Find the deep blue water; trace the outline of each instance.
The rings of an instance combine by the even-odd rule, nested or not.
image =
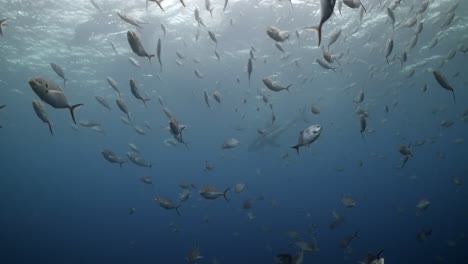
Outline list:
[[[466,54],[458,50],[468,47],[468,5],[460,0],[452,24],[440,30],[448,8],[457,1],[431,1],[428,9],[422,16],[414,14],[420,1],[404,1],[394,10],[397,21],[394,34],[385,10],[394,1],[362,1],[368,10],[360,25],[358,11],[343,6],[341,17],[338,12],[324,26],[323,45],[327,45],[331,32],[341,27],[342,35],[330,50],[335,54],[343,53],[335,71],[324,70],[314,60],[322,56],[315,33],[300,30],[319,21],[319,1],[304,2],[294,1],[292,10],[288,1],[230,1],[225,13],[221,11],[225,1],[212,1],[214,18],[205,10],[204,1],[188,1],[185,9],[175,0],[165,0],[166,13],[162,13],[153,2],[145,12],[144,0],[134,4],[97,1],[105,12],[99,14],[88,1],[57,2],[45,1],[0,1],[0,18],[9,18],[0,38],[0,105],[6,105],[0,112],[0,206],[1,212],[0,263],[182,263],[192,247],[198,244],[203,258],[198,263],[274,263],[275,254],[300,252],[286,232],[297,231],[303,241],[312,242],[308,229],[314,225],[318,251],[305,253],[303,263],[358,263],[369,253],[384,250],[383,256],[388,263],[467,263],[468,201],[466,186],[453,184],[454,176],[466,182],[468,173],[466,143],[454,144],[455,139],[465,140],[468,133],[467,99]],[[101,134],[79,125],[75,132],[68,110],[45,106],[54,130],[53,136],[35,114],[31,104],[37,97],[28,85],[30,77],[42,76],[62,85],[62,81],[49,66],[50,61],[62,65],[69,80],[63,91],[72,104],[85,103],[75,113],[77,120],[98,120],[106,134]],[[145,46],[152,54],[160,37],[163,44],[163,73],[156,60],[149,61],[133,54],[126,39],[126,30],[136,30],[115,15],[118,10],[148,22],[139,33]],[[251,152],[247,148],[259,135],[256,130],[271,125],[271,109],[258,95],[258,89],[267,95],[276,115],[276,124],[296,120],[277,140],[278,146]],[[141,168],[127,161],[122,168],[105,160],[99,152],[105,147],[125,158],[129,143],[135,143],[152,168]],[[167,129],[168,121],[158,101],[158,95],[177,119],[188,126],[183,134],[190,150],[181,145],[166,146],[163,141],[172,137]],[[141,136],[119,119],[123,114],[116,106],[117,95],[106,82],[106,76],[112,76],[117,82],[135,125],[142,126],[145,120],[152,126]],[[161,194],[177,202],[181,182],[191,182],[196,186],[190,198],[180,207],[181,217],[173,210],[164,210],[152,200]],[[221,197],[213,201],[204,199],[197,191],[206,183],[223,190],[238,183],[248,185],[241,193],[228,192],[229,203]],[[299,132],[312,124],[321,124],[323,130],[317,142],[300,149],[299,155],[290,147],[297,142]],[[290,39],[282,44],[290,57],[285,58],[264,31],[271,25],[290,31]],[[415,28],[403,28],[403,23],[413,16],[425,24],[414,49],[406,48]],[[439,68],[455,89],[456,105],[450,92],[439,87],[431,72],[445,60],[446,64]],[[283,84],[293,84],[289,92],[272,92],[263,85],[262,78],[272,75]],[[148,109],[130,93],[128,81],[135,77],[143,95],[149,97]],[[246,69],[250,46],[256,48],[252,83],[249,89]],[[75,27],[83,22],[92,23],[89,40],[76,38]],[[397,150],[401,144],[409,145],[413,154],[404,168],[399,168],[402,156]],[[368,110],[367,129],[361,138],[357,108]],[[350,253],[339,247],[340,240],[357,231],[360,238],[352,241]],[[192,15],[196,6],[208,28],[200,27],[200,40],[194,40],[198,27]],[[392,36],[395,42],[390,65],[385,64],[385,41]],[[208,109],[203,98],[204,89],[211,95],[216,89],[223,96],[220,105],[212,98]],[[221,62],[214,57],[214,44],[205,32],[209,29],[217,33]],[[334,230],[330,229],[333,209],[344,216],[346,221]],[[421,244],[415,237],[422,228],[432,228],[432,235]],[[351,195],[356,201],[356,207],[346,209],[340,202],[343,195]],[[423,197],[430,201],[429,209],[418,215],[416,205]],[[237,138],[241,144],[233,149],[221,149],[227,138]],[[113,109],[109,112],[96,102],[95,95],[104,96]],[[187,56],[183,66],[177,66],[175,50]],[[409,59],[402,68],[397,58],[406,49]],[[141,63],[141,70],[128,64],[129,55]],[[254,199],[252,208],[246,211],[241,205],[248,198]],[[365,100],[357,105],[352,99],[362,90]],[[145,185],[138,178],[145,175],[152,177],[153,184]],[[424,48],[437,35],[439,44],[432,49]],[[412,64],[416,73],[409,79],[404,73]],[[309,112],[312,103],[321,109],[319,116]],[[214,164],[213,171],[205,171],[205,159]],[[455,123],[446,129],[439,124],[445,119]],[[164,23],[169,32],[164,38],[159,23]],[[206,75],[203,79],[195,78],[194,68]],[[452,50],[457,52],[453,59],[444,59]],[[117,45],[118,55],[110,47],[109,40]],[[427,140],[423,146],[416,146],[421,139]],[[298,40],[294,33],[296,29],[301,33]],[[248,220],[248,211],[256,217]],[[427,84],[427,93],[421,90]]]

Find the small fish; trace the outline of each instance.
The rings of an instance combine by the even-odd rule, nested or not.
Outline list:
[[[150,54],[148,54],[145,50],[140,39],[135,32],[131,31],[127,31],[127,39],[130,46],[133,52],[137,55],[141,57],[148,57],[150,64],[151,62],[151,58],[155,56],[156,55]]]
[[[163,0],[146,0],[146,10],[148,10],[148,2],[152,2],[156,3],[163,12],[165,12],[164,8],[162,7],[161,2],[163,2]]]
[[[162,50],[161,39],[158,39],[157,48],[157,55],[158,61],[160,65],[160,72],[162,72],[162,67],[163,67],[161,59],[161,52]]]
[[[126,155],[129,160],[136,165],[142,167],[146,167],[150,168],[154,165],[146,162],[138,153],[129,151],[131,152],[127,152]]]
[[[117,82],[111,77],[107,76],[106,79],[109,85],[118,93],[119,97],[121,97],[120,91],[119,90],[117,86]]]
[[[208,93],[205,89],[204,92],[204,96],[205,104],[206,104],[208,108],[210,108],[209,99]]]
[[[162,23],[160,24],[162,25],[160,25],[163,32],[165,38],[167,32],[166,29],[165,25]]]
[[[112,109],[108,103],[103,97],[99,96],[95,96],[95,99],[104,107],[110,111],[112,110]]]
[[[186,7],[186,5],[183,0],[180,0],[180,4],[181,3],[183,7]]]
[[[49,121],[46,110],[43,104],[38,100],[34,100],[32,103],[33,107],[38,118],[42,120],[42,122],[47,123],[50,131],[51,135],[54,135],[51,122]]]
[[[215,51],[216,51],[218,43],[216,36],[213,31],[209,30],[208,33],[210,38],[214,43],[215,41]]]
[[[108,161],[111,163],[118,163],[121,168],[123,166],[121,165],[127,161],[119,157],[112,151],[108,149],[102,149],[101,152],[102,156]]]
[[[275,45],[278,50],[280,50],[284,55],[285,51],[280,43],[276,42]]]
[[[225,11],[228,4],[228,1],[230,0],[225,0],[223,11]]]
[[[138,68],[141,68],[141,66],[138,61],[134,58],[132,57],[128,57],[129,62],[134,66]]]
[[[129,113],[128,108],[123,100],[124,99],[119,98],[117,100],[116,98],[116,103],[119,108],[123,113],[127,114],[128,119],[129,121],[131,120],[130,117]]]
[[[367,127],[367,125],[366,116],[361,114],[360,116],[359,114],[360,126],[360,132],[363,139],[364,137],[363,133],[364,133]]]
[[[129,17],[126,15],[119,12],[117,12],[117,14],[121,20],[122,19],[125,22],[138,28],[138,29],[142,29],[142,27],[138,21],[134,19]]]
[[[186,258],[185,257],[186,262],[190,263],[194,263],[201,259],[205,258],[204,257],[200,255],[199,245],[195,245],[190,251]]]
[[[304,29],[309,30],[316,30],[318,33],[318,46],[320,46],[322,37],[322,27],[325,22],[332,16],[336,1],[337,0],[320,0],[321,5],[320,9],[321,19],[320,17],[320,22],[318,26],[305,27]]]
[[[269,26],[266,31],[267,35],[271,38],[277,42],[283,42],[288,39],[289,39],[289,32],[287,31],[282,31],[278,28],[273,26]]]
[[[99,5],[94,1],[96,0],[90,0],[91,4],[101,13],[103,12]]]
[[[441,28],[444,28],[450,25],[453,21],[455,17],[455,13],[451,12],[453,13],[449,13],[446,17],[445,21],[444,22],[441,26]]]
[[[232,149],[240,145],[240,141],[234,138],[230,138],[225,140],[222,146],[222,149]]]
[[[57,64],[53,63],[50,63],[50,65],[55,72],[59,77],[63,79],[64,83],[64,88],[66,84],[67,79],[68,80],[65,76],[65,74],[63,68]]]
[[[388,58],[392,52],[393,50],[393,39],[391,38],[390,37],[387,41],[386,47],[385,50],[386,51],[385,54],[386,59],[387,63],[388,65],[389,63],[389,62]]]
[[[177,205],[173,204],[171,200],[168,198],[161,196],[156,196],[158,197],[154,198],[154,201],[163,208],[168,210],[173,209],[175,209],[178,215],[180,216],[179,208],[180,208],[182,204]]]
[[[221,58],[217,51],[215,50],[214,52],[217,59],[219,62],[221,59]]]
[[[318,115],[316,114],[320,114],[320,110],[316,105],[312,105],[311,107],[311,111],[312,113]]]
[[[228,188],[223,192],[218,191],[214,186],[210,185],[205,185],[199,190],[199,194],[204,198],[209,200],[213,200],[218,198],[222,196],[224,197],[226,201],[230,201],[229,200],[226,194],[231,189],[230,187]]]
[[[395,17],[393,11],[389,8],[387,6],[386,12],[387,10],[387,14],[391,20],[392,24],[392,28],[394,32],[395,21]]]
[[[0,36],[3,36],[3,26],[7,26],[6,21],[9,19],[0,19]]]
[[[194,70],[194,74],[195,74],[197,78],[201,79],[205,77],[204,74],[203,74],[199,71],[196,69]]]
[[[308,146],[316,141],[319,137],[321,133],[322,129],[321,125],[317,124],[315,124],[301,131],[299,135],[298,142],[297,144],[291,147],[292,148],[296,149],[298,156],[299,154],[299,148],[304,146]]]
[[[334,44],[339,38],[342,32],[342,29],[338,29],[337,31],[333,32],[331,36],[330,37],[329,43],[327,48],[329,52],[330,49],[330,46]]]
[[[213,95],[213,99],[214,98],[216,102],[221,103],[221,95],[219,91],[214,91]]]
[[[344,4],[349,7],[353,9],[358,9],[356,8],[362,7],[365,12],[367,12],[364,6],[361,2],[362,1],[356,0],[342,0],[343,4]]]
[[[150,100],[149,98],[143,98],[140,94],[139,89],[137,85],[135,80],[134,79],[130,79],[129,83],[130,85],[131,91],[135,98],[141,100],[144,104],[145,108],[148,109],[146,102]]]
[[[293,84],[289,84],[289,85],[285,87],[276,82],[274,82],[270,79],[266,77],[262,79],[262,80],[264,84],[268,89],[272,91],[277,92],[284,90],[288,91],[288,93],[290,92],[289,89],[292,85]]]
[[[212,13],[214,9],[214,6],[212,9],[210,0],[205,0],[205,6],[206,10],[210,12],[211,17],[213,17],[213,13]]]
[[[323,68],[328,70],[332,70],[335,71],[335,68],[331,66],[326,62],[319,58],[315,60],[317,61],[316,62]]]
[[[454,89],[449,83],[447,79],[441,72],[437,70],[433,70],[433,74],[435,78],[441,87],[447,90],[452,92],[453,96],[454,104],[455,102],[455,94]]]
[[[198,8],[195,8],[194,13],[195,19],[197,22],[199,27],[201,26],[206,27],[206,26],[203,22],[202,18],[200,16]],[[197,39],[198,41],[198,38]]]
[[[249,58],[247,66],[248,77],[249,81],[249,86],[250,88],[251,79],[252,69],[253,71],[252,62],[252,58]]]
[[[119,54],[113,42],[111,41],[109,41],[110,44],[112,48],[116,54],[116,55],[120,55]]]

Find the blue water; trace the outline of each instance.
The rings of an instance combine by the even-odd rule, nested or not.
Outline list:
[[[388,263],[468,263],[467,241],[468,200],[466,185],[453,184],[453,177],[468,181],[467,143],[453,144],[456,139],[467,140],[468,122],[461,115],[468,107],[467,54],[457,50],[468,47],[468,4],[461,0],[455,10],[456,18],[447,28],[439,29],[453,0],[431,1],[428,10],[417,20],[425,22],[416,47],[410,50],[406,46],[415,29],[401,26],[420,7],[420,1],[404,1],[394,10],[396,21],[394,34],[385,10],[394,1],[362,1],[369,11],[359,23],[359,11],[343,6],[341,16],[338,12],[323,26],[323,44],[326,48],[330,33],[341,27],[342,35],[330,50],[334,54],[343,53],[335,72],[322,69],[314,60],[322,56],[315,33],[300,30],[319,22],[320,1],[294,1],[292,10],[288,1],[230,1],[224,13],[224,1],[212,1],[213,19],[205,8],[204,1],[188,1],[185,9],[175,0],[162,1],[167,13],[162,13],[153,2],[147,12],[143,1],[136,2],[95,0],[103,10],[102,15],[87,1],[0,1],[0,19],[9,18],[0,38],[0,105],[6,105],[0,112],[0,210],[0,263],[183,263],[191,248],[198,244],[203,258],[197,263],[275,263],[275,255],[281,253],[296,254],[300,252],[286,232],[297,231],[305,242],[312,242],[308,229],[314,225],[318,251],[305,253],[303,263],[358,263],[370,252],[384,251],[383,256]],[[27,83],[31,77],[42,76],[62,85],[62,81],[49,66],[50,61],[62,65],[69,80],[63,90],[71,104],[84,103],[75,112],[77,120],[98,120],[105,134],[78,125],[75,132],[68,110],[45,106],[54,130],[54,136],[35,114],[31,104],[37,97]],[[159,72],[157,59],[138,58],[131,50],[126,39],[126,31],[136,29],[116,17],[117,10],[146,22],[139,34],[148,53],[154,53],[158,37],[162,40],[163,71]],[[258,90],[268,96],[278,124],[295,120],[277,139],[278,146],[248,152],[249,145],[260,135],[256,131],[271,124],[271,109],[258,95]],[[105,160],[100,153],[104,147],[123,157],[129,150],[128,143],[134,143],[153,168],[141,168],[127,161],[122,168]],[[106,83],[106,76],[114,77],[136,125],[142,126],[146,120],[152,127],[142,136],[119,119],[123,114],[114,103],[119,95]],[[189,200],[180,207],[181,217],[173,210],[165,210],[152,200],[157,196],[165,196],[177,203],[180,182],[191,182],[196,186]],[[166,146],[162,141],[172,138],[158,96],[180,123],[187,125],[183,135],[189,145]],[[207,183],[223,190],[238,183],[248,185],[242,193],[228,192],[229,203],[221,197],[213,201],[204,199],[197,191]],[[297,143],[299,132],[312,124],[321,124],[323,130],[318,140],[308,147],[301,147],[299,155],[289,147]],[[285,58],[264,31],[271,25],[290,31],[290,39],[282,44],[289,57]],[[430,71],[437,67],[455,89],[456,105],[450,93],[438,85]],[[263,85],[262,78],[272,75],[283,85],[293,84],[289,91],[272,92]],[[135,78],[143,96],[151,99],[147,108],[129,92],[129,78]],[[251,88],[248,84],[246,68],[251,45],[256,49]],[[404,168],[399,168],[402,156],[397,150],[401,144],[411,145],[412,155]],[[357,107],[368,110],[367,129],[361,138]],[[357,230],[360,238],[352,241],[349,252],[339,247],[340,241]],[[395,43],[390,65],[386,64],[384,46],[391,35]],[[220,105],[211,97],[209,109],[202,98],[204,89],[211,95],[217,89],[223,99]],[[212,30],[217,34],[220,63],[214,56],[214,45],[206,30]],[[421,244],[416,238],[417,231],[429,227],[433,234]],[[340,202],[342,195],[351,195],[356,201],[355,208],[345,208]],[[333,210],[346,217],[343,224],[332,230]],[[422,197],[432,202],[427,210],[418,215],[416,205]],[[227,138],[237,138],[241,144],[233,149],[221,149]],[[109,112],[95,101],[97,95],[105,97],[113,109]],[[193,15],[196,7],[208,28],[198,27]],[[181,67],[176,64],[176,50],[187,56]],[[252,209],[244,210],[241,205],[248,198],[254,199]],[[401,67],[398,58],[405,49],[409,60]],[[153,184],[147,186],[138,179],[143,175],[152,177]],[[140,61],[141,70],[129,64],[129,55]],[[358,105],[352,101],[361,90],[366,98]],[[438,67],[450,51],[457,51],[455,57]],[[309,112],[312,103],[321,109],[319,116]],[[440,42],[432,49],[426,48],[436,35]],[[444,120],[454,120],[453,126],[445,128],[439,124]],[[405,71],[412,67],[416,70],[414,76],[405,78]],[[205,159],[214,164],[213,171],[205,171]],[[202,79],[194,77],[195,68],[207,76]],[[159,23],[164,23],[168,32],[164,38]],[[108,41],[115,43],[119,54],[112,50]],[[416,146],[416,141],[427,140],[423,146]],[[199,42],[194,38],[197,28],[200,32]],[[301,35],[298,40],[293,32],[297,29]],[[248,220],[248,211],[256,217]],[[427,93],[421,90],[427,84]]]

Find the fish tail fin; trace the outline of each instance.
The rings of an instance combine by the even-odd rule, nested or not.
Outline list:
[[[322,27],[320,26],[309,26],[311,27],[306,27],[302,29],[309,30],[316,30],[318,34],[318,45],[319,47],[321,43],[322,33],[322,29],[321,31]]]
[[[179,208],[183,205],[181,204],[176,207],[175,208],[176,211],[179,216],[181,216],[180,211],[179,213]]]
[[[123,163],[127,162],[124,160],[122,161],[120,161],[119,164],[120,168],[122,168]]]
[[[387,56],[386,59],[387,63],[389,66],[389,61]]]
[[[382,249],[377,255],[377,256],[380,260],[381,257],[382,252],[383,254],[384,249]]]
[[[452,90],[453,98],[454,104],[456,104],[455,93],[453,89]]]
[[[128,119],[131,123],[132,122],[130,118],[130,114],[128,112],[127,115]]]
[[[296,149],[298,156],[299,154],[299,150],[300,146],[299,145],[295,145],[290,148],[292,148]]]
[[[289,94],[290,92],[289,88],[293,85],[291,84],[290,84],[285,88],[288,92]]]
[[[151,58],[155,57],[155,55],[151,54],[147,56],[149,57],[148,58],[151,65],[152,63]]]
[[[65,78],[64,81],[64,89],[66,85],[66,82],[69,80]]]
[[[69,109],[72,117],[72,119],[75,125],[76,123],[74,112],[75,109],[83,105],[84,104],[75,104],[77,105],[69,106]]]
[[[360,4],[363,9],[364,9],[365,13],[367,13],[367,11],[365,7],[364,6],[360,0]]]
[[[227,194],[227,193],[231,188],[232,187],[228,187],[223,193],[223,197],[227,200],[225,201],[229,201],[229,199],[226,194]]]
[[[148,109],[146,102],[151,100],[148,98],[146,99],[142,99],[142,100],[144,104],[146,109]]]
[[[363,140],[365,139],[364,136],[363,131],[360,131],[361,136]]]
[[[356,231],[354,235],[355,238],[360,239],[359,235],[359,231]]]
[[[48,124],[49,130],[52,136],[54,135],[51,122],[50,121],[46,124]]]
[[[209,10],[211,17],[213,17],[213,13],[212,13],[214,9],[214,7]]]

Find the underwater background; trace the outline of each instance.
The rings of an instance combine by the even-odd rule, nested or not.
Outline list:
[[[186,263],[185,257],[198,244],[202,258],[196,263],[276,263],[275,256],[281,253],[297,254],[304,250],[303,263],[356,263],[364,260],[368,253],[384,250],[382,255],[388,263],[468,263],[468,198],[465,184],[468,173],[466,140],[468,133],[468,78],[466,74],[468,39],[468,4],[464,1],[440,0],[428,1],[428,9],[421,13],[417,12],[423,1],[361,1],[367,12],[342,5],[323,26],[321,47],[317,46],[317,33],[302,28],[319,24],[321,1],[230,0],[223,12],[225,1],[213,0],[209,3],[214,9],[211,17],[206,1],[185,0],[186,8],[177,0],[161,0],[164,13],[155,2],[95,0],[96,7],[88,0],[66,1],[0,0],[0,19],[8,19],[0,37],[0,105],[6,105],[0,112],[0,206],[1,212],[0,263]],[[56,109],[44,103],[54,134],[36,115],[30,102],[38,98],[27,82],[34,76],[42,76],[60,85],[71,104],[84,103],[75,113],[78,124],[74,125],[68,109]],[[100,151],[108,148],[126,160],[130,142],[135,144],[151,168],[141,167],[128,161],[119,166],[104,159]],[[162,44],[162,72],[157,58],[149,59],[133,54],[126,37],[129,30],[137,33],[148,53],[155,54],[158,38]],[[298,143],[299,132],[314,124],[322,125],[321,137],[298,152],[290,147]],[[331,63],[333,70],[324,69],[316,61],[327,48],[331,34],[340,29],[342,34],[329,50],[340,61]],[[125,124],[115,101],[119,96],[106,81],[107,75],[116,80],[123,99],[129,108],[132,125]],[[170,111],[185,128],[182,134],[188,148],[173,139],[163,108]],[[265,31],[271,25],[289,33],[289,38],[280,44],[285,51],[281,52]],[[222,191],[230,187],[226,198],[205,199],[198,192],[207,183]],[[443,73],[454,89],[455,103],[451,92],[443,89],[432,75],[434,68]],[[147,108],[131,94],[129,83],[131,77],[137,81],[141,94],[150,100]],[[270,91],[261,80],[267,76],[286,86],[292,84],[288,91]],[[177,212],[160,207],[153,199],[157,196],[167,197],[180,207]],[[179,201],[180,183],[192,183],[191,196],[185,202]],[[117,11],[141,21],[141,30],[121,20]],[[52,62],[62,66],[67,79],[66,86],[50,66]],[[87,119],[99,122],[99,129],[91,129],[79,124]],[[267,140],[261,130],[279,132],[274,143]],[[391,37],[395,46],[386,64],[386,43]],[[238,139],[239,145],[229,149],[221,147],[230,138]],[[339,242],[357,232],[359,236],[344,248]],[[410,25],[412,17],[425,24],[422,32],[414,34],[418,24]],[[113,110],[108,110],[96,101],[95,96],[102,96]],[[392,9],[396,19],[393,32],[387,9]],[[249,57],[253,65],[250,87],[247,70]],[[366,126],[362,131],[359,111],[365,112]],[[194,16],[195,8],[206,26],[199,25]],[[331,229],[337,214],[345,221]],[[399,150],[403,144],[413,155],[402,155]],[[142,67],[132,66],[127,57],[134,57]],[[427,208],[417,209],[421,200],[431,202]],[[355,206],[346,206],[342,198],[352,198]],[[233,190],[239,182],[247,186],[239,192]],[[151,177],[152,184],[141,182],[141,176]],[[221,96],[220,104],[212,96],[216,90]],[[216,34],[217,44],[209,36],[208,29]],[[444,25],[451,12],[455,14],[452,22]],[[311,106],[319,108],[321,113],[312,113]],[[246,200],[252,204],[250,209],[244,209]],[[403,63],[401,57],[405,51],[408,58]],[[143,129],[144,133],[136,133],[135,126]],[[205,76],[198,79],[195,69]],[[410,43],[416,34],[418,43]],[[203,96],[208,95],[209,108]],[[312,249],[303,247],[305,241]]]

